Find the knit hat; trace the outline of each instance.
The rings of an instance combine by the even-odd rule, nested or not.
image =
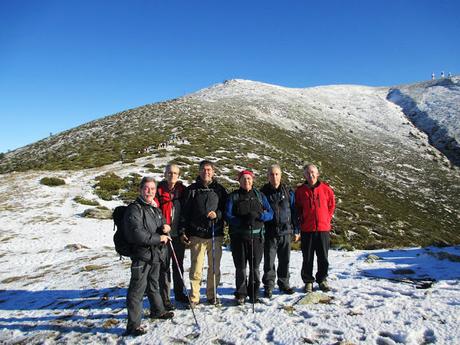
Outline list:
[[[247,174],[254,178],[254,173],[252,171],[248,170],[243,170],[239,172],[238,177],[238,181],[240,180],[243,175]]]

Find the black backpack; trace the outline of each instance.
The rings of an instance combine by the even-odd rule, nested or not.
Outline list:
[[[114,243],[116,252],[121,256],[119,257],[125,256],[130,257],[132,249],[130,244],[127,241],[124,234],[124,217],[127,207],[128,206],[118,206],[113,210],[112,216],[114,223],[114,230],[115,232],[113,238]]]

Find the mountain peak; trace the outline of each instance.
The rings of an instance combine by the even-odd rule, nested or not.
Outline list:
[[[426,245],[438,242],[458,243],[460,236],[460,199],[459,171],[430,142],[431,138],[408,120],[407,111],[418,110],[395,105],[400,104],[397,93],[389,95],[389,89],[354,85],[342,85],[307,88],[289,88],[248,80],[232,79],[178,99],[130,109],[52,136],[44,140],[6,154],[0,160],[0,171],[5,173],[17,170],[42,169],[80,169],[92,167],[118,172],[121,168],[140,174],[162,174],[165,163],[173,161],[179,164],[184,181],[191,182],[197,175],[197,162],[209,158],[217,163],[220,181],[230,189],[234,188],[236,172],[244,168],[251,168],[258,176],[256,184],[264,184],[266,168],[275,162],[283,166],[283,180],[293,186],[303,181],[302,167],[307,160],[317,164],[325,181],[333,187],[338,199],[334,230],[334,243],[364,248],[374,248],[394,245]],[[431,87],[413,86],[411,90],[398,89],[403,100],[412,99],[410,106],[415,104],[422,112],[414,117],[429,116],[431,112],[443,113],[444,105],[448,104],[453,118],[459,114],[460,92],[456,87]],[[442,126],[451,126],[454,122],[450,119],[437,123],[438,134],[451,133],[442,130]],[[445,142],[455,153],[457,140]],[[425,99],[431,99],[425,108],[421,108]],[[425,97],[417,98],[419,88]]]

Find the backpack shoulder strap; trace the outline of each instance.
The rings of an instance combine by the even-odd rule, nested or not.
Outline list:
[[[254,191],[256,195],[258,200],[263,207],[263,200],[261,192],[256,188],[254,188]]]
[[[237,190],[230,193],[230,198],[232,199],[233,203],[237,202],[239,199],[239,194]]]

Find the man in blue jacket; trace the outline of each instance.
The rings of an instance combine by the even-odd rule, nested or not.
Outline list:
[[[228,199],[226,207],[226,217],[229,224],[229,231],[231,242],[232,255],[235,267],[235,276],[236,286],[235,297],[238,304],[244,304],[246,298],[248,295],[251,303],[259,302],[260,273],[259,268],[263,256],[264,230],[264,222],[271,220],[273,216],[273,212],[265,196],[258,190],[253,187],[254,175],[252,171],[244,170],[238,174],[238,179],[240,188],[232,192]],[[246,267],[249,262],[249,279],[247,279]]]

